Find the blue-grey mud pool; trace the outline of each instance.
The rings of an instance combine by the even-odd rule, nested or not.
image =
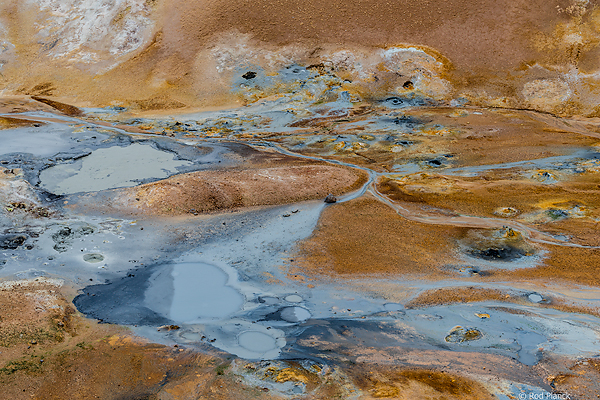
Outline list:
[[[22,399],[333,399],[600,399],[600,136],[598,68],[600,12],[593,1],[525,2],[486,2],[472,7],[460,2],[370,2],[368,7],[355,1],[329,8],[311,1],[301,10],[290,2],[173,2],[130,0],[101,3],[88,0],[10,1],[0,8],[0,398]],[[338,19],[337,6],[354,24]]]

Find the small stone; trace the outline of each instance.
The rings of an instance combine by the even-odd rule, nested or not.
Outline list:
[[[337,201],[337,198],[333,195],[331,194],[327,194],[329,195],[325,198],[324,202],[329,204],[338,202]]]
[[[161,332],[165,331],[169,331],[176,330],[180,329],[180,327],[176,325],[164,325],[162,326],[157,328],[157,331]]]

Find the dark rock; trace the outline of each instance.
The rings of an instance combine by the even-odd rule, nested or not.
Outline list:
[[[337,202],[337,198],[333,195],[332,194],[328,194],[324,201],[329,204],[331,203],[335,203]]]

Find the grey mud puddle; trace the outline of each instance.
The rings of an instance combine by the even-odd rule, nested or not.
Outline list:
[[[500,355],[529,366],[535,365],[547,354],[574,356],[594,355],[600,345],[600,318],[534,307],[542,296],[532,292],[523,293],[523,298],[529,298],[532,306],[508,303],[481,302],[473,304],[426,307],[417,309],[407,309],[400,303],[391,303],[382,297],[374,296],[324,283],[315,288],[307,288],[287,279],[275,265],[286,256],[290,244],[311,234],[324,204],[310,202],[298,206],[299,212],[289,217],[282,218],[283,208],[276,208],[253,215],[256,224],[238,232],[237,226],[177,258],[131,271],[124,277],[114,277],[106,284],[87,286],[74,302],[78,309],[87,315],[105,322],[131,326],[136,332],[162,343],[176,343],[200,348],[209,345],[243,358],[253,360],[315,358],[323,357],[319,349],[305,344],[309,342],[337,343],[360,358],[360,348],[400,348],[437,351],[478,352]],[[406,283],[397,282],[398,290],[410,290]],[[279,280],[278,284],[270,283],[271,279]],[[165,330],[164,325],[177,328]]]
[[[282,216],[289,207],[279,207],[244,216],[237,216],[238,220],[247,223],[242,225],[227,221],[222,231],[203,245],[165,263],[158,263],[130,273],[126,277],[111,279],[108,284],[88,286],[73,302],[84,313],[105,322],[136,326],[139,332],[161,342],[172,342],[194,346],[208,344],[246,359],[274,359],[279,357],[289,335],[312,317],[308,304],[310,293],[300,289],[294,284],[275,286],[269,283],[270,277],[288,280],[273,265],[284,257],[294,242],[306,237],[312,232],[324,203],[309,202],[294,205],[296,212],[287,217]],[[166,333],[156,330],[163,325],[177,325],[179,329]]]
[[[60,195],[82,192],[102,191],[108,189],[134,186],[147,179],[158,179],[165,178],[179,171],[181,167],[192,165],[191,161],[177,160],[174,155],[157,149],[148,144],[135,143],[125,147],[115,146],[94,150],[90,154],[68,164],[59,164],[44,170],[40,174],[40,186],[49,192]]]
[[[178,173],[184,173],[216,166],[223,167],[233,163],[230,156],[237,153],[235,145],[203,143],[201,146],[194,143],[187,144],[161,138],[148,138],[126,134],[117,129],[108,128],[69,118],[64,118],[64,122],[53,121],[30,127],[4,130],[0,131],[0,138],[3,144],[0,148],[0,162],[4,168],[20,168],[28,181],[42,192],[60,196],[77,193],[101,191],[116,188],[128,187],[165,178]]]

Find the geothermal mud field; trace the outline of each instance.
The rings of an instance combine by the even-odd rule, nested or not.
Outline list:
[[[240,2],[119,1],[101,5],[88,1],[14,1],[0,5],[0,398],[35,399],[575,399],[600,399],[600,135],[598,69],[600,11],[592,1],[528,4],[483,2],[476,9],[459,2],[427,2],[427,8],[378,2],[323,5],[261,2],[251,7]],[[448,38],[464,27],[461,43]],[[356,24],[341,25],[339,12]]]

